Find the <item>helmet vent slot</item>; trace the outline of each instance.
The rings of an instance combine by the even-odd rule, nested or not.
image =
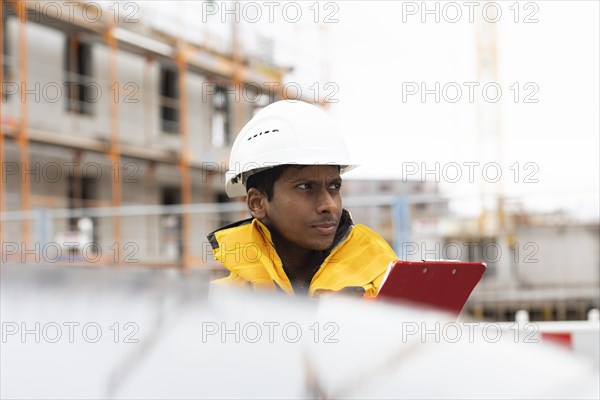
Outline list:
[[[267,130],[256,134],[247,138],[247,141],[251,141],[250,140],[255,138],[259,136],[265,135],[271,132],[279,132],[279,130],[277,129],[273,129],[271,130]]]

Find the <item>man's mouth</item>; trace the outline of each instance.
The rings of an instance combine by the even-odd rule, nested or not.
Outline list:
[[[311,226],[319,233],[323,235],[329,235],[334,234],[337,228],[337,223],[334,221],[326,221],[328,222],[323,222],[315,224]]]

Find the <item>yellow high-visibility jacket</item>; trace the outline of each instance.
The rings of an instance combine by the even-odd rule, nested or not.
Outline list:
[[[390,263],[397,260],[396,254],[383,238],[369,228],[363,225],[353,225],[349,213],[344,209],[336,238],[327,256],[313,275],[307,294],[312,297],[318,291],[331,291],[336,292],[348,287],[363,287],[365,297],[375,297]],[[250,218],[219,229],[208,235],[216,261],[220,261],[231,273],[228,277],[214,281],[212,284],[242,287],[247,286],[258,289],[276,290],[280,289],[293,296],[294,290],[290,281],[284,270],[281,260],[274,247],[268,228],[258,220]]]

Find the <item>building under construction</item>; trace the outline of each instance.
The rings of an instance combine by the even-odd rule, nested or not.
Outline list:
[[[230,146],[236,133],[258,108],[286,96],[283,85],[286,69],[273,64],[271,44],[259,35],[241,37],[238,24],[208,23],[195,25],[197,31],[177,35],[178,15],[189,13],[190,4],[172,3],[167,7],[153,7],[152,3],[119,3],[99,5],[94,2],[47,2],[3,1],[2,13],[2,123],[0,161],[3,167],[0,194],[2,211],[28,211],[35,209],[64,209],[118,207],[140,204],[162,206],[225,202],[223,178]],[[95,243],[94,254],[114,252],[108,247],[133,242],[157,264],[181,263],[185,268],[203,263],[192,256],[193,241],[223,221],[181,213],[174,215],[162,212],[153,217],[123,219],[118,215],[82,219],[75,214],[53,219],[52,227],[36,226],[37,217],[24,218],[17,223],[3,222],[2,235],[26,249],[56,239],[55,232],[61,232],[60,241],[73,240],[81,244],[76,232],[87,232],[88,240]],[[247,43],[251,39],[260,44],[251,48]]]

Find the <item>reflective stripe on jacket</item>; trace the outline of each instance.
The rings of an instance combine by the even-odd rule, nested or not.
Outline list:
[[[276,290],[278,287],[290,295],[295,292],[285,272],[280,258],[274,248],[268,228],[257,219],[247,219],[222,228],[208,235],[215,258],[223,264],[231,273],[228,277],[214,281],[213,284],[233,286],[249,286],[259,289]],[[375,297],[390,262],[397,261],[397,256],[385,240],[365,225],[352,225],[348,212],[344,211],[347,215],[350,223],[345,233],[333,247],[312,278],[308,291],[309,296],[313,296],[316,291],[332,291],[336,292],[348,287],[363,287],[366,297]]]

